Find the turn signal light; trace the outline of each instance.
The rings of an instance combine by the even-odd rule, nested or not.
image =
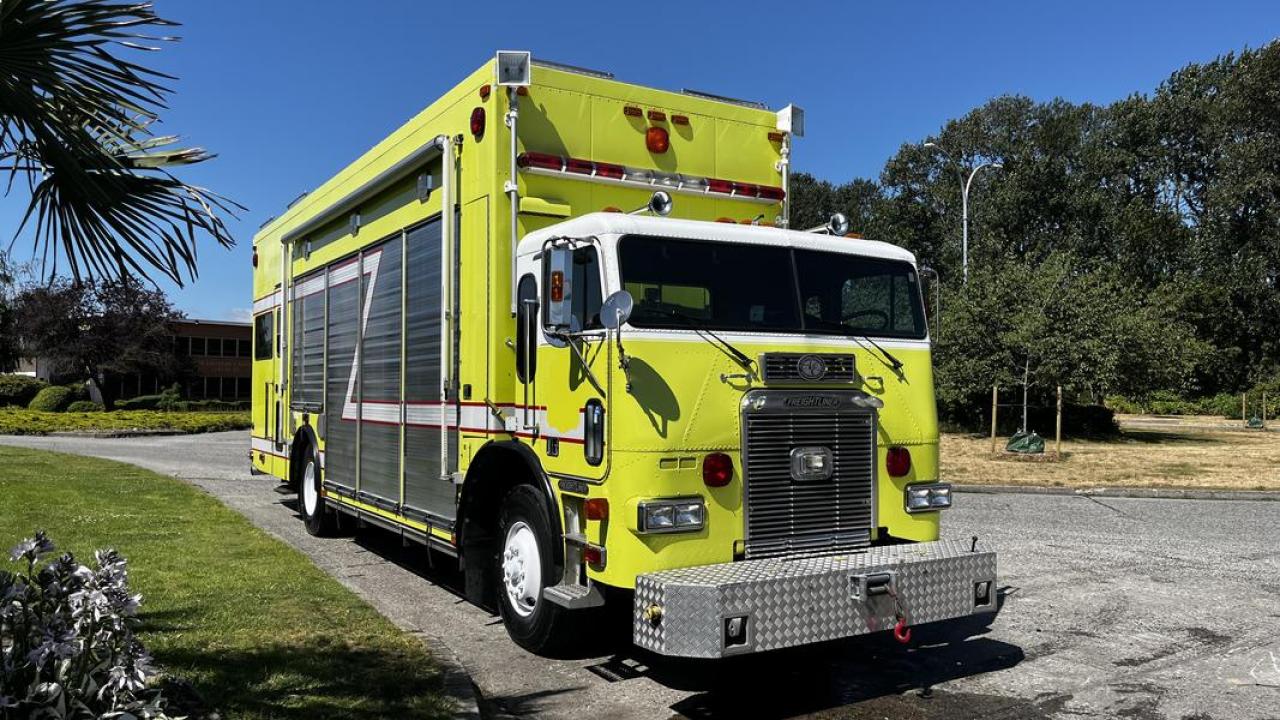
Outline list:
[[[905,476],[910,472],[911,466],[911,457],[908,449],[900,446],[889,447],[886,456],[886,470],[891,477],[901,477]]]
[[[607,498],[590,498],[585,501],[584,506],[584,514],[586,519],[598,521],[609,519],[609,504]]]
[[[726,453],[712,453],[704,457],[702,472],[704,483],[709,487],[724,487],[731,481],[733,473],[733,465],[732,460]]]
[[[258,255],[258,251],[255,245],[252,252],[252,266],[257,269],[259,260]]]
[[[562,271],[552,271],[550,279],[550,299],[554,302],[561,302],[564,298],[564,275]]]
[[[583,560],[588,564],[596,568],[603,568],[605,565],[605,553],[604,548],[591,544],[583,545],[582,554]]]
[[[669,133],[665,128],[659,127],[649,127],[646,131],[646,146],[649,151],[656,154],[664,154],[669,148]]]
[[[470,130],[473,135],[478,140],[483,136],[486,124],[486,115],[483,107],[475,107],[470,116]]]

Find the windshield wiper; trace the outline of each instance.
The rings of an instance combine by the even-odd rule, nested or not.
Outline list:
[[[754,362],[750,357],[713,332],[695,318],[675,310],[651,310],[656,314],[664,314],[683,322],[711,344],[727,354],[748,372],[754,372],[753,368]]]
[[[905,365],[898,359],[874,341],[871,337],[864,333],[858,332],[841,323],[808,316],[804,321],[817,323],[824,327],[838,331],[843,335],[858,341],[864,340],[875,348],[886,362],[896,374]]]

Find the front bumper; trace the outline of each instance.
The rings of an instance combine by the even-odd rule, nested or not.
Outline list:
[[[638,646],[662,655],[698,658],[712,658],[802,645],[891,629],[901,611],[912,625],[996,612],[996,553],[953,540],[923,543],[872,547],[861,552],[824,556],[751,560],[657,572],[637,577],[633,611],[633,640]],[[986,582],[985,604],[977,601],[975,587]]]

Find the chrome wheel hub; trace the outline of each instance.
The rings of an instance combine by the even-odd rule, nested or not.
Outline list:
[[[315,515],[318,504],[318,489],[316,485],[315,461],[313,460],[308,462],[304,470],[301,492],[305,514],[310,517]]]
[[[530,615],[535,609],[541,595],[542,586],[540,553],[534,533],[526,523],[520,521],[513,524],[507,531],[502,558],[502,569],[503,583],[509,603],[513,610],[522,617]]]

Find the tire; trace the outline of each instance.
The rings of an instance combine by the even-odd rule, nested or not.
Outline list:
[[[314,447],[308,447],[305,456],[306,462],[297,479],[299,507],[307,531],[311,536],[323,537],[333,535],[337,528],[336,516],[328,507],[325,499],[321,494],[322,483],[319,453]]]
[[[508,493],[501,506],[499,517],[498,549],[493,562],[494,582],[497,589],[499,612],[510,637],[520,646],[536,654],[551,654],[563,651],[570,643],[568,609],[543,599],[542,589],[559,581],[562,571],[553,557],[552,532],[545,501],[539,492],[527,485],[519,485]]]

